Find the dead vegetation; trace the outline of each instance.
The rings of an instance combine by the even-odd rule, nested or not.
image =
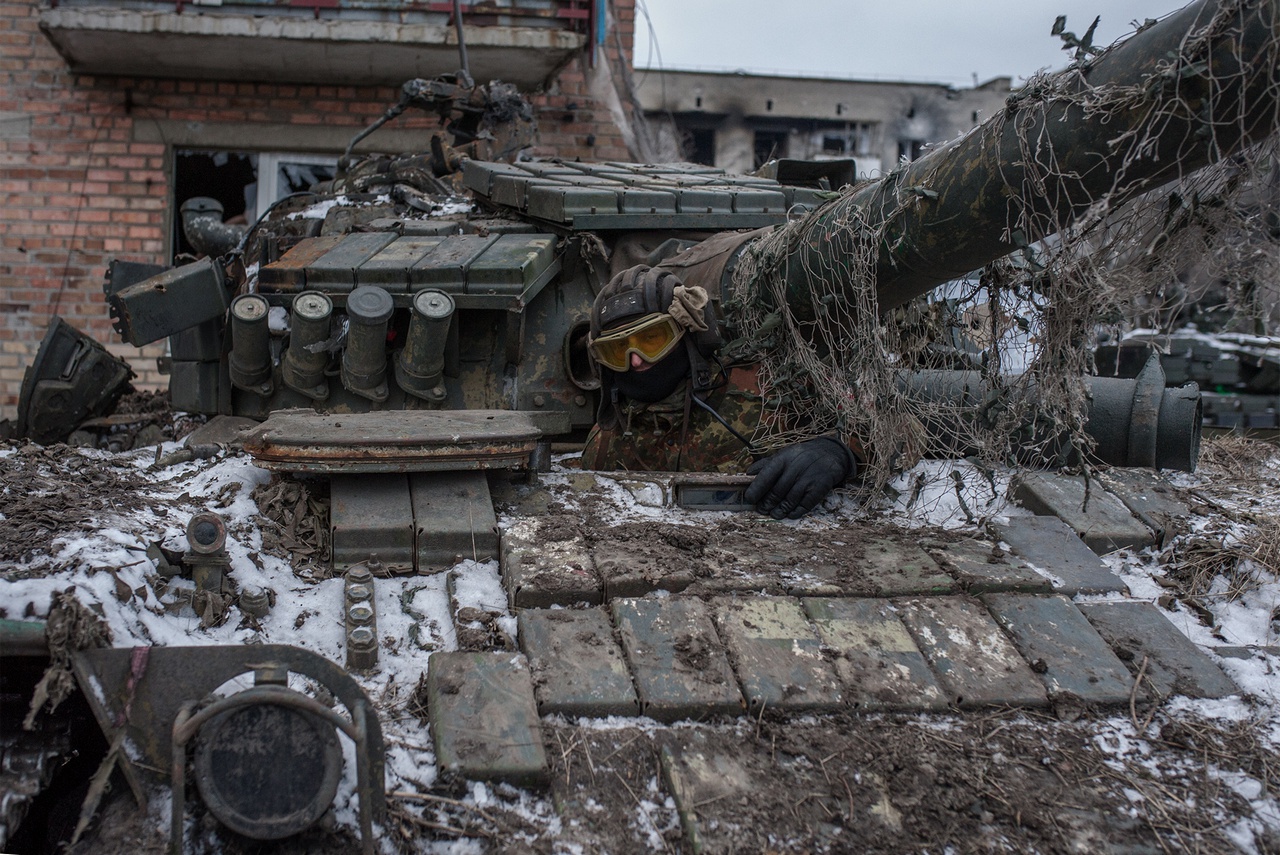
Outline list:
[[[264,552],[277,557],[291,565],[296,575],[307,581],[319,581],[330,577],[331,537],[329,526],[329,507],[328,482],[324,480],[308,481],[276,476],[267,484],[256,487],[251,496],[257,504]]]

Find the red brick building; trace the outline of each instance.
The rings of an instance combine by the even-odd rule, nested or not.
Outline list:
[[[332,162],[354,134],[397,100],[401,81],[456,71],[459,60],[450,2],[293,0],[287,5],[259,0],[158,4],[119,0],[0,0],[0,417],[14,416],[23,374],[55,314],[131,361],[142,385],[161,386],[155,363],[164,343],[138,349],[118,342],[101,293],[104,270],[111,259],[170,264],[176,248],[177,206],[191,194],[178,185],[247,170],[238,185],[269,184],[270,173],[304,181],[313,162]],[[626,123],[630,100],[618,89],[630,75],[635,0],[464,0],[462,7],[470,69],[476,80],[503,79],[532,94],[539,131],[534,154],[616,160],[633,157],[618,122]],[[370,137],[358,150],[396,153],[423,149],[436,119],[408,112]]]

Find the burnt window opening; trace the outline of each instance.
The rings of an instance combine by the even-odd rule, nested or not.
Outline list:
[[[709,166],[715,166],[715,129],[689,129],[684,132],[682,142],[682,155],[686,161]]]
[[[771,160],[788,157],[788,133],[784,131],[767,131],[757,130],[754,134],[754,168],[759,168]]]
[[[823,154],[832,155],[842,155],[847,153],[849,149],[849,140],[842,136],[824,135],[822,141],[822,150]]]
[[[766,111],[771,112],[773,109],[774,103],[772,99],[768,99],[766,102]]]
[[[926,141],[922,140],[898,140],[898,156],[900,161],[913,161],[919,158],[923,154]]]
[[[184,202],[194,197],[204,196],[216,199],[224,208],[223,222],[250,224],[273,202],[295,192],[305,191],[318,182],[333,179],[336,169],[336,156],[181,149],[175,151],[172,211],[171,262],[181,254],[195,254],[195,249],[186,241],[178,211]]]
[[[701,95],[695,96],[695,108],[701,109],[703,105],[703,99]]]
[[[257,154],[244,152],[177,150],[175,154],[175,163],[173,177],[174,199],[172,207],[172,232],[173,264],[179,254],[197,254],[184,235],[178,210],[186,200],[200,196],[213,198],[223,205],[223,222],[242,223],[247,221],[246,211],[256,204],[257,190]]]

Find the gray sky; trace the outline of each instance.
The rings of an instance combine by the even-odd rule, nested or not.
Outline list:
[[[1132,21],[1163,17],[1186,3],[1174,0],[905,0],[637,0],[636,65],[642,67],[796,73],[864,79],[900,79],[966,86],[998,76],[1011,76],[1015,84],[1042,68],[1059,69],[1071,61],[1058,38],[1049,34],[1057,15],[1067,15],[1067,30],[1082,36],[1097,15],[1102,17],[1093,42],[1104,45],[1132,31]],[[644,12],[652,22],[653,43]]]

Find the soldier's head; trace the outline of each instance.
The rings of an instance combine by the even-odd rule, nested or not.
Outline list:
[[[670,395],[690,373],[694,360],[711,355],[719,341],[715,321],[706,291],[698,286],[685,286],[678,277],[668,271],[638,265],[618,274],[600,292],[593,303],[588,351],[601,369],[605,408],[609,405],[613,390],[633,400],[644,402],[658,401]]]

